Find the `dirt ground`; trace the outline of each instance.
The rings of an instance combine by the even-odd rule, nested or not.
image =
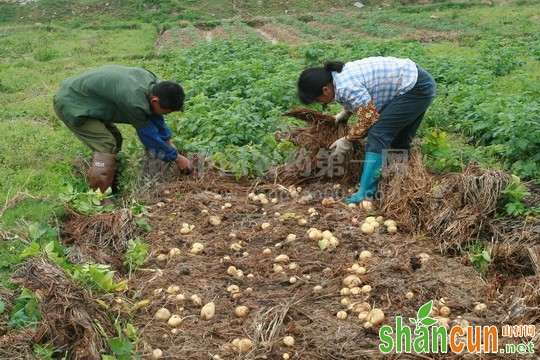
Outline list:
[[[512,321],[509,302],[524,283],[506,273],[505,278],[514,282],[499,284],[496,289],[474,269],[467,256],[448,256],[440,253],[438,244],[427,236],[415,236],[399,231],[391,236],[383,225],[370,235],[361,234],[360,225],[367,215],[381,216],[385,214],[349,207],[338,201],[326,206],[321,205],[324,198],[343,199],[350,187],[337,183],[314,183],[295,190],[278,184],[268,185],[239,184],[229,177],[212,175],[204,178],[183,178],[168,182],[157,192],[150,223],[153,230],[145,239],[151,246],[149,263],[132,277],[130,291],[152,302],[134,317],[141,341],[141,353],[150,358],[153,350],[160,349],[166,359],[284,359],[288,355],[290,359],[362,359],[381,358],[378,331],[381,325],[394,323],[395,316],[415,317],[418,309],[429,300],[443,301],[452,313],[448,316],[450,326],[468,321],[469,325],[501,325]],[[367,302],[374,308],[382,309],[385,315],[383,324],[367,328],[348,304]],[[343,296],[343,280],[359,266],[365,267],[367,273],[359,276],[363,285],[371,285],[371,292]],[[330,231],[340,242],[334,249],[320,250],[317,240],[310,240],[306,232],[311,228]],[[181,326],[173,328],[164,321],[155,319],[154,315],[162,306],[183,319]],[[209,320],[200,320],[201,304],[215,303],[215,317]],[[250,349],[240,352],[234,339],[248,338],[253,342]],[[270,202],[264,205],[248,198],[250,192],[266,195]],[[249,314],[243,318],[235,317],[235,307],[248,306]],[[188,235],[179,233],[184,223],[195,226]],[[282,342],[285,336],[294,336],[295,346],[287,346]],[[205,248],[197,255],[190,252],[196,242]],[[360,260],[360,253],[367,250],[373,255],[369,260]],[[347,312],[347,319],[339,321],[336,315],[341,309]],[[220,218],[220,225],[210,224],[212,216]],[[178,256],[169,256],[171,248],[179,248]],[[275,262],[278,255],[288,255],[288,260]],[[199,305],[190,300],[195,294],[201,299]],[[474,310],[479,303],[487,305],[485,310]],[[419,358],[440,358],[426,353]],[[409,354],[394,358],[418,358]],[[231,285],[236,285],[239,289],[230,293]],[[299,219],[308,221],[301,225]]]

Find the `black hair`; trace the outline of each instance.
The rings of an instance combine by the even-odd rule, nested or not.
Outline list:
[[[341,72],[345,64],[339,61],[326,61],[323,67],[314,67],[305,69],[301,74],[298,81],[298,91],[297,93],[300,100],[303,104],[310,104],[317,100],[315,99],[321,95],[322,95],[322,88],[332,82],[333,78],[331,73],[332,71]]]
[[[185,95],[184,91],[180,84],[174,82],[168,81],[163,81],[158,83],[153,87],[152,91],[152,95],[159,97],[159,103],[161,108],[176,111],[182,110],[184,105]]]

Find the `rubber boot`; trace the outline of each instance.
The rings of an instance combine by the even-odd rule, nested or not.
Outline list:
[[[356,194],[351,197],[344,200],[345,203],[349,204],[353,203],[357,203],[367,198],[375,197],[374,196],[377,191],[377,187],[379,179],[379,170],[382,166],[382,156],[383,155],[371,152],[367,152],[365,156],[362,175],[360,181],[360,188]]]
[[[112,154],[95,152],[91,169],[89,175],[89,183],[91,188],[95,191],[98,189],[103,193],[110,187],[112,188],[115,171],[116,156]],[[101,201],[101,205],[108,205],[112,204],[112,200],[109,197]]]

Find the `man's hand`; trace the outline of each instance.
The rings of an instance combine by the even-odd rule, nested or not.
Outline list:
[[[344,110],[334,116],[335,122],[335,126],[336,128],[340,126],[338,125],[345,124],[346,124],[351,116],[352,116],[352,113],[344,109]]]
[[[348,141],[346,137],[342,137],[334,142],[329,148],[332,152],[329,157],[333,157],[344,156],[348,153],[353,150],[353,146],[352,142]]]
[[[179,154],[178,154],[177,158],[174,161],[177,167],[180,171],[183,174],[187,175],[192,173],[193,171],[193,164],[185,157]]]

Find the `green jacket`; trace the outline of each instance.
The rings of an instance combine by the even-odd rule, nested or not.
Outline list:
[[[142,68],[109,65],[89,70],[79,75],[69,78],[62,82],[58,91],[55,96],[55,103],[58,109],[71,124],[75,126],[81,125],[88,118],[98,119],[110,123],[125,123],[133,125],[137,130],[145,128],[148,124],[147,115],[151,115],[151,111],[149,99],[152,88],[157,82],[156,75]]]

